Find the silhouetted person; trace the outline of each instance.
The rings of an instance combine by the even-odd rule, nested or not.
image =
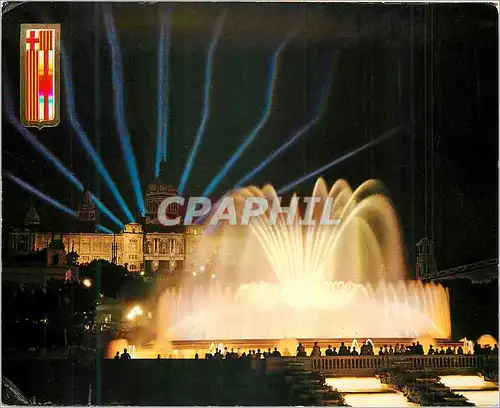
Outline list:
[[[303,343],[299,343],[299,344],[296,351],[297,351],[297,357],[305,357],[306,355],[305,349],[302,344]]]
[[[356,351],[356,347],[354,345],[351,352],[352,357],[353,356],[357,356],[360,354]]]
[[[384,355],[388,355],[389,354],[387,345],[384,345]]]
[[[246,359],[246,352],[244,352],[239,356],[239,360],[242,360]]]
[[[492,350],[493,353],[498,354],[498,348],[497,344],[495,344]]]
[[[332,354],[332,356],[337,356],[338,354],[336,350],[336,347],[333,347]]]
[[[410,346],[410,350],[411,354],[416,354],[416,343],[413,342],[411,348]]]
[[[120,360],[120,355],[119,351],[117,351],[114,357],[114,360]]]
[[[260,347],[258,350],[257,348],[256,359],[260,360],[262,355],[261,351]]]
[[[194,359],[197,360],[199,359],[199,357],[198,353],[195,353]]]
[[[161,359],[161,355],[159,353],[157,356],[157,359]]]
[[[420,355],[424,355],[424,351],[422,345],[417,341],[416,345],[415,346],[415,353]]]
[[[443,347],[441,347],[439,354],[441,355],[445,355],[445,351]]]
[[[383,348],[382,345],[379,349],[378,355],[381,356],[385,355],[384,354]]]
[[[329,346],[328,344],[328,348],[325,351],[325,356],[331,356],[333,355],[333,351],[330,344]]]
[[[479,343],[475,343],[474,346],[474,354],[476,355],[483,354],[483,351],[480,344]]]
[[[319,348],[318,343],[319,342],[314,342],[314,345],[312,351],[311,356],[316,357],[322,356],[321,355],[320,346]]]
[[[389,347],[389,355],[393,355],[394,354],[394,350],[391,344]]]
[[[365,343],[363,343],[360,348],[360,355],[367,355],[367,348]]]
[[[272,356],[275,357],[281,357],[281,353],[278,351],[277,347],[275,347],[273,353],[272,351]]]
[[[351,355],[351,346],[347,346],[347,355]]]
[[[463,355],[464,353],[463,349],[460,345],[457,349],[457,354],[459,355]]]
[[[344,343],[345,342],[341,342],[341,346],[340,344],[338,355],[341,356],[349,355],[348,354],[347,348]]]
[[[448,346],[448,348],[446,350],[446,355],[452,355],[453,353],[453,352],[450,346]]]
[[[397,355],[401,354],[400,352],[400,348],[399,343],[396,343],[394,350],[394,354]]]
[[[435,351],[432,344],[429,347],[429,349],[427,355],[434,355],[435,353]]]
[[[125,348],[123,353],[121,354],[120,359],[122,360],[126,360],[131,359],[131,357],[126,348]]]

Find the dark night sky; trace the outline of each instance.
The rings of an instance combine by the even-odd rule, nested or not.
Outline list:
[[[332,78],[327,108],[320,122],[251,181],[258,186],[271,181],[277,188],[372,140],[392,127],[403,125],[403,131],[322,174],[329,183],[344,177],[354,188],[369,178],[379,178],[387,187],[401,220],[410,263],[414,261],[413,245],[425,235],[434,238],[439,269],[497,256],[498,152],[497,10],[492,5],[437,4],[431,5],[287,4],[161,4],[112,4],[112,9],[123,59],[126,115],[143,191],[153,176],[156,132],[157,54],[160,19],[170,8],[173,14],[170,68],[168,159],[171,184],[177,185],[200,121],[205,59],[216,19],[223,8],[228,12],[215,55],[210,119],[185,192],[190,195],[199,195],[259,119],[263,107],[270,55],[295,25],[301,29],[281,55],[273,111],[265,127],[217,189],[217,194],[223,193],[310,119],[319,91],[318,84],[330,74]],[[18,6],[3,17],[3,83],[9,82],[17,106],[19,75],[19,23],[54,22],[62,23],[62,38],[71,60],[78,116],[131,210],[139,217],[130,181],[123,162],[114,115],[110,51],[106,39],[102,6],[86,3],[31,3]],[[2,117],[3,171],[9,171],[74,209],[81,194]],[[126,219],[92,165],[66,117],[63,80],[61,122],[57,128],[31,129],[38,138],[121,219]],[[65,228],[69,218],[44,204],[4,177],[3,182],[3,212],[4,232],[21,223],[29,203],[35,202],[46,229]],[[296,191],[304,196],[312,190],[312,179],[297,186]],[[113,227],[103,216],[101,223]]]

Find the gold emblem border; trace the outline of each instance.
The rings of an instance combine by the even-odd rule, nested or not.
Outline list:
[[[26,127],[34,127],[38,129],[41,129],[45,127],[54,127],[60,124],[60,80],[61,76],[60,65],[60,35],[61,25],[57,23],[51,23],[47,24],[21,24],[20,29],[20,122]],[[32,29],[50,29],[55,30],[55,51],[54,55],[55,59],[54,64],[54,109],[54,119],[45,121],[30,121],[26,120],[25,109],[26,109],[25,96],[25,80],[24,82],[25,73],[26,31]]]

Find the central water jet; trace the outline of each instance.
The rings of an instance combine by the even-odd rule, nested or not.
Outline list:
[[[315,185],[312,196],[320,199],[309,215],[318,222],[328,198],[332,203],[330,218],[341,221],[338,225],[302,225],[298,214],[289,226],[284,216],[279,216],[275,224],[269,223],[270,211],[252,219],[247,227],[222,225],[215,231],[205,232],[198,249],[198,265],[213,265],[205,272],[218,276],[205,286],[186,281],[181,287],[167,291],[162,295],[159,305],[159,339],[179,340],[280,339],[321,338],[406,338],[428,335],[434,338],[449,338],[451,330],[448,293],[442,286],[407,280],[397,216],[382,184],[370,179],[353,192],[346,181],[338,180],[329,191],[324,180],[320,178]],[[275,189],[270,184],[261,189],[251,186],[233,193],[238,216],[241,217],[246,198],[259,197],[271,201],[278,199]]]

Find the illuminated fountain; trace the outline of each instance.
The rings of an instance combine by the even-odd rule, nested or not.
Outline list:
[[[218,278],[203,286],[190,283],[163,293],[159,305],[159,339],[176,340],[342,338],[413,338],[426,335],[436,338],[449,338],[451,329],[448,292],[441,286],[432,283],[425,285],[418,281],[408,281],[403,256],[397,217],[390,200],[383,194],[383,185],[370,179],[353,192],[347,182],[339,179],[329,191],[321,177],[316,183],[312,196],[321,199],[304,217],[319,221],[326,206],[331,219],[340,220],[339,225],[302,225],[298,215],[289,226],[281,213],[274,225],[270,225],[271,210],[251,220],[248,226],[222,226],[215,231],[210,227],[206,228],[198,251],[199,265],[205,265],[214,253],[218,253],[222,261],[214,267]],[[261,197],[271,202],[278,197],[272,186],[268,185],[263,188],[247,187],[232,193],[236,203],[237,215],[241,217],[245,201],[248,197]],[[223,268],[224,259],[230,253],[238,262],[230,274],[220,274],[217,268]]]

